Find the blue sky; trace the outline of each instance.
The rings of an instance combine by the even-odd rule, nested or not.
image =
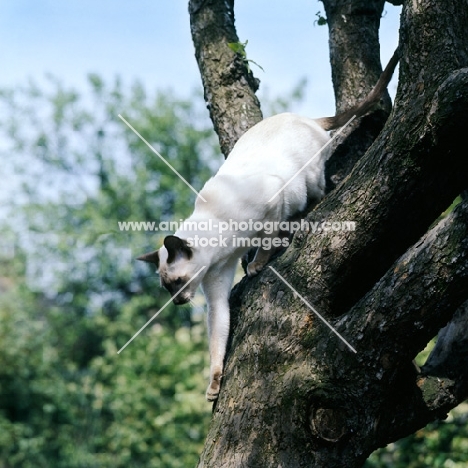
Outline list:
[[[40,81],[48,71],[61,79],[65,84],[83,87],[87,73],[98,73],[106,79],[111,79],[118,74],[127,84],[138,78],[150,89],[172,88],[177,95],[186,96],[201,83],[191,41],[187,0],[2,0],[0,4],[0,62],[2,66],[0,77],[0,88],[24,83],[29,76]],[[329,66],[327,28],[314,26],[315,15],[323,6],[316,0],[237,0],[235,5],[237,30],[241,41],[249,40],[247,48],[248,56],[264,67],[265,73],[253,66],[254,73],[262,81],[260,90],[275,96],[291,89],[305,76],[308,80],[306,102],[296,111],[315,117],[335,113]],[[397,44],[400,8],[387,4],[381,30],[382,62],[386,63]],[[390,92],[396,87],[394,80]]]

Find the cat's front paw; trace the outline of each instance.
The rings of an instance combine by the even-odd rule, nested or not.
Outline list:
[[[248,277],[252,277],[256,275],[263,269],[264,265],[265,264],[257,261],[251,261],[247,266],[247,273]]]
[[[222,376],[221,372],[215,372],[206,392],[206,399],[210,402],[215,401],[218,397],[220,389],[221,380]]]

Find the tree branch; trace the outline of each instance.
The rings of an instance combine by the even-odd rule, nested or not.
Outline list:
[[[370,451],[411,433],[436,419],[444,418],[448,411],[468,397],[468,339],[466,333],[467,316],[466,305],[460,307],[468,296],[468,201],[463,201],[448,218],[443,220],[417,244],[400,258],[379,282],[339,323],[346,323],[346,333],[359,338],[354,343],[358,350],[358,360],[367,375],[380,381],[381,391],[392,394],[380,399],[387,406],[390,400],[393,407],[391,412],[376,407],[376,424],[366,438],[373,441]],[[455,313],[454,318],[441,334],[440,341],[420,376],[410,369],[410,361]],[[375,352],[376,336],[383,345]],[[368,378],[366,385],[372,385]]]
[[[438,378],[447,378],[451,379],[463,377],[465,386],[468,386],[468,301],[461,307],[460,307],[450,322],[439,332],[436,344],[422,370],[423,375],[432,376]]]
[[[361,297],[400,255],[421,236],[439,215],[467,185],[468,161],[463,150],[465,143],[464,135],[468,122],[467,70],[461,69],[468,66],[467,31],[468,11],[452,5],[452,11],[442,10],[432,1],[426,0],[420,4],[408,3],[403,10],[401,36],[400,85],[393,113],[380,137],[355,167],[350,177],[317,208],[310,218],[315,220],[356,221],[356,232],[332,236],[318,241],[316,236],[304,242],[305,235],[297,237],[296,244],[300,251],[289,251],[290,261],[301,275],[313,273],[317,286],[309,294],[323,298],[322,310],[332,309],[341,314]]]
[[[370,91],[377,81],[382,71],[380,59],[379,26],[384,4],[384,0],[361,0],[353,2],[338,0],[323,0],[329,29],[330,59],[337,112],[344,111],[363,99]],[[364,117],[353,122],[336,142],[332,143],[332,155],[326,163],[327,192],[331,190],[348,175],[354,165],[370,146],[382,129],[389,115],[391,108],[390,97],[386,91],[379,107]]]
[[[250,71],[244,58],[234,52],[227,44],[239,42],[234,23],[234,0],[189,0],[189,8],[192,37],[195,48],[195,53],[202,78],[206,101],[209,112],[220,141],[221,151],[227,157],[238,138],[253,125],[262,119],[259,101],[255,95],[259,82]]]
[[[412,359],[447,322],[468,297],[468,201],[465,200],[457,206],[451,214],[441,221],[399,259],[365,296],[345,317],[351,327],[359,318],[350,317],[359,315],[358,310],[365,310],[369,311],[363,321],[362,329],[355,331],[363,336],[360,340],[366,348],[374,339],[376,332],[396,356]]]
[[[309,294],[321,298],[321,309],[326,310],[330,307],[338,314],[342,313],[361,297],[403,252],[419,238],[436,218],[442,213],[468,184],[468,162],[464,148],[464,133],[468,123],[468,69],[460,69],[448,74],[433,92],[431,100],[426,103],[426,112],[419,108],[417,116],[405,107],[397,107],[380,137],[355,167],[344,183],[328,196],[307,219],[343,222],[353,220],[356,224],[356,231],[327,236],[307,236],[303,232],[296,236],[294,246],[298,249],[290,249],[280,261],[294,266],[299,275],[307,274],[316,278],[316,287],[309,288]],[[409,104],[417,97],[413,96],[404,100]]]
[[[385,0],[323,0],[329,29],[330,57],[332,76],[337,112],[343,112],[364,98],[377,81],[382,71],[380,60],[379,27]],[[387,93],[383,99],[382,107],[390,111],[391,104]]]

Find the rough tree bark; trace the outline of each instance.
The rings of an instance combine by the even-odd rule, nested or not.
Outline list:
[[[201,73],[206,100],[215,129],[219,137],[221,150],[226,158],[239,137],[262,118],[259,102],[254,92],[258,89],[259,82],[253,75],[243,58],[229,47],[228,43],[238,43],[239,39],[234,26],[234,0],[190,0],[189,5],[189,10],[191,21],[191,31],[195,48],[195,54]]]
[[[400,32],[401,55],[399,85],[393,112],[375,142],[362,157],[360,152],[349,176],[350,165],[336,163],[338,185],[308,216],[308,220],[355,221],[356,231],[324,234],[298,233],[284,255],[270,264],[303,296],[358,350],[354,355],[268,268],[254,280],[242,280],[231,295],[232,335],[220,397],[214,408],[212,422],[199,466],[236,467],[343,467],[360,466],[372,451],[411,432],[440,417],[468,396],[467,339],[458,329],[466,321],[468,292],[468,200],[464,200],[449,217],[427,232],[440,213],[468,186],[468,161],[464,148],[468,114],[468,8],[466,0],[455,0],[449,4],[431,0],[404,2]],[[339,108],[359,97],[372,85],[380,70],[376,32],[383,1],[324,1],[325,5],[330,29],[333,73]],[[226,110],[243,106],[244,93],[232,95],[225,109],[214,110],[211,91],[206,94],[221,142],[226,137],[230,147],[236,141],[239,115]],[[205,42],[201,18],[214,18],[214,11],[229,7],[229,27],[234,29],[232,1],[191,1],[190,11],[196,49],[201,50]],[[428,363],[419,373],[410,362],[450,319]],[[363,120],[336,152],[354,151],[353,135],[366,149],[370,141],[355,134],[366,125]],[[206,62],[200,65],[206,90],[223,70]],[[369,41],[360,45],[356,26],[370,28]],[[223,47],[223,35],[217,34],[218,46]],[[353,75],[349,80],[341,78],[343,73]],[[234,64],[239,59],[231,55],[229,60]]]
[[[323,2],[328,20],[331,66],[337,113],[348,109],[367,95],[378,79],[382,71],[380,60],[379,28],[385,0],[363,0],[350,2],[341,0],[327,0]],[[379,107],[365,116],[352,122],[343,132],[343,136],[332,144],[333,155],[327,162],[326,168],[327,180],[327,191],[332,190],[350,171],[357,161],[365,152],[383,128],[391,109],[390,96],[386,92]]]

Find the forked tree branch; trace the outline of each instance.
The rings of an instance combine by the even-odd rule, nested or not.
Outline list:
[[[373,449],[407,435],[431,421],[445,416],[449,410],[468,397],[468,338],[466,330],[466,313],[463,305],[468,296],[468,201],[464,200],[447,218],[443,220],[402,256],[366,296],[353,307],[340,321],[343,325],[342,333],[358,338],[353,342],[358,350],[358,362],[364,372],[366,384],[372,386],[371,381],[378,381],[382,391],[393,393],[394,408],[390,412],[377,407],[375,417],[379,422],[366,437],[375,441]],[[458,308],[457,314],[440,338],[443,352],[436,353],[441,359],[426,366],[423,374],[410,376],[410,362],[425,345],[452,316]],[[376,353],[375,345],[376,335],[382,344]],[[388,406],[388,397],[381,400]],[[454,364],[448,364],[452,359]]]
[[[349,177],[334,192],[330,193],[310,216],[308,220],[341,222],[354,221],[357,229],[352,232],[342,232],[326,236],[307,236],[305,232],[297,235],[294,242],[296,249],[290,249],[280,261],[295,266],[298,276],[307,274],[309,278],[308,290],[310,295],[320,299],[321,310],[330,310],[340,315],[365,293],[406,249],[420,238],[431,224],[468,184],[468,161],[464,147],[464,134],[468,124],[468,68],[453,71],[438,85],[422,110],[416,115],[406,110],[416,96],[401,99],[380,137],[355,167]],[[315,277],[316,285],[310,280]]]
[[[295,297],[294,292],[275,283],[276,276],[268,272],[255,285],[263,300],[260,304],[249,295],[243,295],[245,305],[238,313],[231,355],[226,370],[226,391],[222,393],[213,426],[226,424],[226,419],[233,422],[232,431],[227,425],[219,435],[214,448],[208,438],[206,449],[223,451],[229,446],[238,453],[249,452],[248,436],[232,432],[241,429],[248,432],[249,425],[245,426],[237,417],[249,413],[255,400],[256,418],[267,418],[269,430],[287,446],[295,447],[289,451],[282,448],[293,467],[295,459],[317,466],[359,466],[373,450],[410,433],[435,419],[442,417],[467,396],[467,366],[450,379],[419,375],[411,362],[414,357],[448,320],[466,298],[468,287],[468,204],[466,200],[402,256],[373,288],[345,315],[331,322],[337,331],[348,339],[357,350],[355,356],[315,318],[314,314]],[[312,438],[302,445],[294,442],[304,436],[302,424],[308,424]],[[278,266],[279,272],[291,282],[292,270]],[[256,449],[265,450],[268,438],[264,433]],[[241,369],[253,369],[247,373]]]

